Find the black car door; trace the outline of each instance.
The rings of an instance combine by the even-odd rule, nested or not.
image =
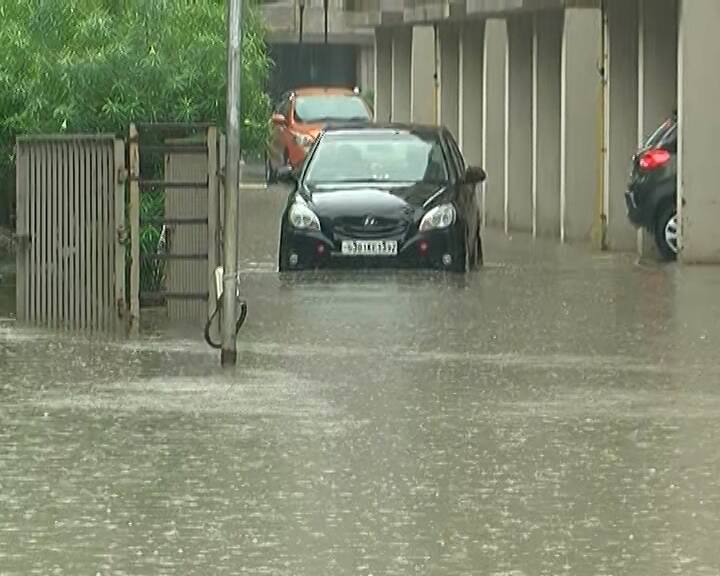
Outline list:
[[[474,239],[479,235],[479,206],[477,201],[476,188],[475,184],[465,182],[466,164],[457,144],[452,136],[449,132],[445,132],[445,139],[456,176],[456,185],[458,188],[458,206],[461,212],[460,218],[467,223],[468,245],[471,249],[474,244]]]

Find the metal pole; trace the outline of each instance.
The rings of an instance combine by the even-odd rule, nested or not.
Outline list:
[[[600,154],[598,165],[598,178],[596,197],[596,215],[591,235],[593,243],[599,250],[607,250],[607,216],[605,208],[606,184],[606,174],[605,169],[608,159],[607,155],[608,151],[607,131],[608,127],[606,117],[608,101],[608,16],[606,0],[601,0],[601,39],[600,50],[601,60],[598,67],[600,78],[597,119],[598,150]]]
[[[224,262],[222,336],[221,366],[235,366],[237,358],[235,326],[236,320],[237,263],[237,241],[239,201],[240,126],[241,47],[241,36],[242,0],[228,0],[227,82],[226,122],[227,142],[227,154],[225,172],[225,200],[224,204],[225,214],[223,246]]]
[[[328,42],[328,6],[329,0],[324,0],[324,43],[327,44]]]
[[[439,33],[437,23],[433,27],[433,91],[432,95],[433,101],[433,123],[440,125],[440,120],[439,115],[440,111],[439,92],[440,88],[439,79]]]
[[[301,46],[303,42],[304,22],[304,18],[305,4],[304,0],[301,0],[299,6],[299,43]]]

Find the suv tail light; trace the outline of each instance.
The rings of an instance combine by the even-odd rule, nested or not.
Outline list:
[[[671,157],[670,153],[666,150],[661,148],[650,150],[641,155],[639,162],[639,167],[645,171],[652,171],[657,169],[668,163]]]

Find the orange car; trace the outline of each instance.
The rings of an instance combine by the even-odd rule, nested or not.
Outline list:
[[[266,158],[266,178],[269,183],[276,182],[278,168],[289,166],[296,170],[302,163],[309,149],[322,129],[329,124],[337,122],[355,122],[362,123],[372,121],[373,112],[357,91],[341,88],[328,88],[316,87],[299,89],[284,94],[275,109],[272,118],[272,132]]]

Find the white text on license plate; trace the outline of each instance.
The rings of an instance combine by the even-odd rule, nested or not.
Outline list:
[[[342,242],[341,251],[344,256],[396,256],[398,251],[397,241],[381,240],[374,240],[370,241],[362,240],[351,240]]]

